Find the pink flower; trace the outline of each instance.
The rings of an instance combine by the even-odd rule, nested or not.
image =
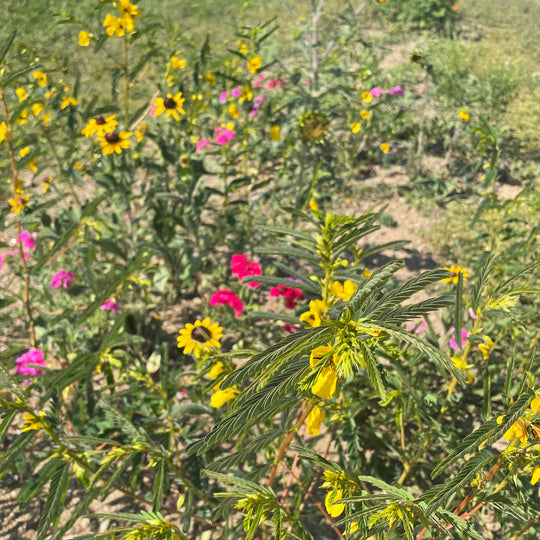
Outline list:
[[[228,289],[221,289],[212,295],[210,302],[210,306],[223,305],[230,305],[235,312],[235,317],[240,317],[244,310],[244,305],[238,297],[234,292]]]
[[[372,97],[379,97],[384,94],[388,93],[388,91],[382,89],[377,87],[373,87],[375,88],[371,89],[370,93]]]
[[[400,86],[396,86],[390,91],[390,95],[393,97],[397,96],[398,95],[402,96],[404,95],[404,91],[402,87]]]
[[[153,104],[150,109],[150,116],[155,117],[155,110],[157,109],[157,105]]]
[[[100,307],[101,310],[105,310],[110,311],[113,313],[117,313],[119,312],[119,308],[116,302],[112,300],[106,300]]]
[[[247,260],[247,255],[243,254],[241,255],[233,255],[231,261],[231,265],[232,275],[236,274],[241,281],[245,276],[254,275],[261,275],[263,272],[259,263]],[[247,282],[246,285],[252,288],[256,288],[261,284],[254,282]]]
[[[229,92],[225,91],[220,94],[219,99],[220,103],[226,103],[228,95],[228,93]]]
[[[268,81],[267,86],[268,89],[275,87],[278,87],[283,85],[286,83],[286,79],[285,78],[281,78],[281,80],[278,78],[276,78],[276,79]]]
[[[452,336],[449,341],[450,348],[454,350],[458,351],[462,350],[465,346],[467,341],[467,337],[469,333],[466,329],[462,329],[461,334],[461,347],[459,347],[455,339],[454,332],[455,334],[455,330],[453,327],[451,330]]]
[[[231,92],[232,95],[236,97],[240,97],[241,95],[241,90],[238,88],[233,88]]]
[[[27,231],[22,231],[20,235],[19,239],[16,244],[22,242],[24,247],[27,249],[35,249],[36,246],[35,239],[38,235],[37,232],[36,232],[32,234]]]
[[[235,138],[235,132],[219,125],[214,131],[215,140],[216,144],[223,145],[227,144],[230,141]]]
[[[10,254],[8,252],[4,252],[6,253],[0,254],[0,270],[2,269],[5,258]]]
[[[290,324],[285,324],[283,328],[283,330],[284,332],[293,333],[297,332],[297,328]]]
[[[415,331],[416,334],[420,334],[427,326],[427,323],[424,321],[422,321],[419,326],[415,329],[416,325],[416,323],[413,323],[407,327],[407,331],[411,331],[415,330]]]
[[[18,358],[16,359],[17,369],[17,373],[21,375],[28,375],[32,376],[41,375],[45,372],[39,368],[31,367],[31,365],[46,366],[44,359],[44,355],[42,351],[38,349],[30,349],[30,350]],[[27,380],[22,382],[28,382]]]
[[[477,317],[477,316],[471,306],[468,311],[470,316],[472,319],[476,319]]]
[[[60,287],[69,288],[75,279],[75,274],[62,269],[54,275],[49,285],[53,288],[58,288]]]
[[[284,296],[285,300],[285,307],[289,309],[294,309],[298,305],[298,301],[304,300],[303,292],[299,289],[290,287],[283,285],[279,285],[272,288],[269,294],[272,297],[280,296]]]
[[[210,148],[210,146],[209,142],[206,138],[202,138],[204,139],[199,140],[196,145],[196,151],[199,152],[204,148]]]

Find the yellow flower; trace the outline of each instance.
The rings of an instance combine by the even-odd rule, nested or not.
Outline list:
[[[64,97],[62,102],[61,104],[61,108],[62,110],[70,106],[76,106],[78,102],[77,101],[75,98],[65,96],[67,97]]]
[[[73,166],[76,170],[83,171],[84,169],[84,165],[80,161],[76,161],[73,165]]]
[[[473,367],[473,365],[472,364],[468,364],[465,359],[461,356],[452,356],[451,359],[455,366],[459,369],[463,371],[467,374],[469,383],[473,381],[474,381],[474,377],[468,372],[469,369]]]
[[[135,4],[130,3],[129,0],[120,0],[119,2],[118,9],[122,14],[124,18],[129,18],[138,17],[142,16],[138,8]]]
[[[233,119],[237,119],[240,115],[237,105],[235,103],[231,103],[228,108],[228,111],[230,115],[231,115]]]
[[[129,32],[132,31],[134,27],[133,21],[123,17],[117,18],[108,13],[102,25],[106,27],[106,33],[111,36],[115,34],[118,36],[124,36],[127,28]],[[132,28],[129,30],[128,26]]]
[[[183,353],[186,355],[192,352],[196,358],[200,357],[202,352],[207,352],[211,347],[220,348],[221,346],[218,340],[223,336],[222,329],[217,322],[211,324],[211,319],[208,317],[202,321],[196,320],[194,324],[188,322],[185,327],[179,331],[180,335],[177,339],[178,344],[178,348],[184,347]]]
[[[31,110],[35,117],[36,116],[37,116],[42,112],[43,108],[43,104],[39,103],[36,103],[32,105]]]
[[[323,368],[316,381],[312,388],[312,392],[317,396],[323,399],[331,399],[336,389],[337,381],[337,376],[332,366],[328,366]]]
[[[54,92],[54,89],[50,90],[49,92],[45,93],[45,97],[47,100],[51,98]]]
[[[20,114],[20,116],[17,120],[17,124],[18,123],[22,125],[26,123],[28,118],[28,113],[27,109],[23,109]]]
[[[262,64],[262,59],[260,56],[256,56],[247,62],[247,66],[250,72],[250,73],[255,74],[261,66]]]
[[[469,276],[466,269],[460,266],[453,265],[450,267],[446,267],[442,268],[452,273],[449,277],[443,279],[442,282],[447,283],[453,282],[454,284],[458,284],[458,276],[460,272],[464,282]]]
[[[130,132],[120,132],[115,131],[107,133],[102,137],[97,137],[96,140],[101,144],[101,148],[104,155],[110,154],[115,152],[119,154],[122,152],[122,149],[126,149],[130,147],[132,143],[128,138],[133,134]]]
[[[87,125],[83,128],[82,133],[87,138],[92,136],[95,134],[99,137],[104,137],[106,133],[113,132],[118,123],[115,119],[116,115],[111,115],[105,118],[99,114],[97,117],[90,119]]]
[[[280,130],[280,126],[276,125],[275,125],[270,128],[270,134],[272,141],[279,141],[281,137]]]
[[[48,189],[51,182],[52,182],[52,178],[51,177],[47,177],[44,179],[43,192],[44,193],[46,193]]]
[[[355,292],[357,288],[357,284],[347,279],[343,284],[337,281],[332,284],[331,291],[332,294],[342,299],[343,301],[348,302]]]
[[[385,154],[387,154],[389,151],[390,147],[388,143],[382,143],[379,148]]]
[[[89,45],[91,40],[91,37],[89,33],[85,31],[80,31],[78,38],[78,42],[79,46],[85,47]]]
[[[319,346],[312,350],[310,356],[310,365],[313,370],[323,357],[331,351],[332,349],[330,345],[326,346],[322,345],[324,346]]]
[[[367,120],[368,119],[370,115],[370,111],[368,110],[363,110],[360,112],[360,116],[363,120]]]
[[[207,73],[205,77],[205,79],[210,86],[215,86],[216,84],[216,78],[214,74],[212,73]]]
[[[458,113],[459,118],[465,122],[467,122],[470,120],[470,116],[469,112],[465,109],[460,109]]]
[[[43,123],[47,126],[51,119],[51,115],[49,114],[45,114],[42,118]]]
[[[365,103],[368,103],[372,101],[372,96],[370,92],[368,91],[364,91],[366,92],[362,92],[361,96],[362,98]]]
[[[208,377],[212,379],[216,379],[224,370],[225,372],[225,367],[223,363],[221,362],[217,362],[211,369],[208,374]]]
[[[234,387],[229,387],[224,390],[218,389],[211,397],[211,407],[216,408],[220,408],[226,403],[234,398],[239,391]]]
[[[12,207],[10,211],[16,215],[18,215],[28,204],[29,199],[30,195],[26,195],[22,189],[17,189],[17,198],[10,199],[9,202],[10,206]]]
[[[146,130],[147,125],[143,122],[137,126],[134,133],[138,143],[141,141]]]
[[[371,277],[372,273],[369,271],[367,267],[366,267],[363,272],[362,275],[364,278],[367,278]]]
[[[504,435],[504,438],[508,441],[513,440],[511,439],[516,438],[521,441],[522,447],[526,446],[528,441],[527,428],[527,421],[523,418],[518,418],[510,428],[508,429]]]
[[[540,396],[537,396],[531,401],[530,408],[534,416],[540,412]]]
[[[308,416],[306,420],[307,430],[308,435],[318,435],[320,432],[320,426],[324,419],[326,415],[326,413],[317,407],[314,407]]]
[[[20,430],[22,432],[34,430],[40,430],[43,426],[42,420],[45,416],[45,412],[39,412],[37,417],[31,413],[24,413],[23,415],[24,423]]]
[[[319,327],[321,324],[321,319],[320,314],[326,311],[324,302],[321,300],[312,300],[309,305],[310,310],[300,315],[299,319],[313,327]]]
[[[2,143],[6,137],[7,133],[7,126],[5,122],[4,121],[0,123],[0,143]]]
[[[310,208],[313,212],[315,212],[319,210],[319,206],[318,202],[314,199],[311,199],[309,204]]]
[[[359,527],[358,522],[351,522],[349,532],[349,534],[351,534],[357,531]]]
[[[21,158],[29,154],[30,153],[30,149],[27,145],[27,147],[22,148],[19,152]]]
[[[335,489],[330,491],[329,491],[325,499],[325,506],[328,513],[331,517],[339,517],[344,511],[346,507],[342,504],[335,504],[342,499],[342,491],[339,489]]]
[[[179,161],[181,165],[182,168],[185,168],[189,166],[189,156],[186,154],[182,154]]]
[[[46,74],[41,71],[35,71],[34,73],[33,71],[33,76],[37,81],[39,85],[39,86],[44,87],[47,85],[47,78]]]
[[[493,341],[487,336],[482,336],[483,340],[484,338],[484,343],[478,344],[478,348],[482,353],[485,360],[489,358],[490,352],[494,345]]]
[[[186,61],[175,56],[171,56],[171,64],[172,68],[177,69],[181,69],[185,68],[186,64]]]
[[[19,101],[20,102],[24,101],[28,96],[29,95],[24,88],[17,88],[16,91],[15,91],[18,97]]]
[[[248,53],[248,47],[246,42],[244,41],[239,41],[239,52],[244,55],[247,55]]]
[[[357,133],[361,130],[361,123],[359,122],[355,122],[351,124],[351,131],[356,134]]]
[[[250,88],[247,85],[243,87],[241,94],[239,98],[239,102],[247,101],[251,101],[253,97],[253,94]]]
[[[168,93],[166,98],[157,98],[154,102],[154,115],[158,116],[165,112],[166,117],[173,116],[178,122],[180,119],[178,113],[185,115],[185,111],[182,107],[182,105],[185,100],[182,96],[182,92],[178,92],[173,98],[172,94]]]
[[[27,165],[28,168],[33,172],[35,172],[37,169],[36,162],[37,164],[37,158],[32,159]]]
[[[532,472],[531,483],[531,485],[535,485],[539,480],[540,482],[540,466],[535,466]]]

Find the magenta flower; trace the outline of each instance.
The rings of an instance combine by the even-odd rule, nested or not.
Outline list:
[[[62,269],[54,275],[49,285],[53,288],[58,288],[60,287],[69,288],[75,279],[75,274]]]
[[[226,103],[228,95],[228,93],[229,92],[225,91],[220,94],[219,99],[220,103]]]
[[[196,151],[199,152],[204,148],[210,148],[210,146],[209,141],[205,138],[204,138],[197,142],[196,147]]]
[[[253,83],[253,86],[256,87],[260,87],[262,82],[265,78],[265,76],[261,74],[258,78],[258,80]]]
[[[235,132],[227,128],[221,126],[217,126],[214,131],[215,140],[216,144],[223,145],[227,144],[227,143],[235,138]]]
[[[106,300],[100,307],[101,310],[105,310],[109,311],[113,313],[118,313],[119,311],[119,307],[117,303],[115,301],[111,300]]]
[[[297,328],[290,324],[285,324],[283,328],[283,330],[284,332],[293,333],[297,332]]]
[[[20,235],[19,239],[17,242],[17,244],[21,242],[26,249],[35,249],[36,247],[35,238],[37,238],[38,234],[37,232],[36,232],[32,234],[27,231],[22,231]]]
[[[234,292],[228,289],[221,289],[212,295],[210,302],[210,306],[223,305],[228,305],[232,307],[235,312],[235,315],[238,319],[243,313],[244,309],[244,305],[242,302]]]
[[[388,91],[377,87],[373,87],[375,88],[371,89],[370,93],[372,97],[379,97],[384,94],[388,93]]]
[[[231,94],[236,97],[240,97],[241,95],[241,90],[238,88],[236,87],[232,89]]]
[[[400,86],[395,86],[390,92],[391,97],[394,97],[398,95],[402,96],[404,95],[404,91],[402,87]]]
[[[41,375],[45,372],[43,370],[35,367],[30,367],[33,365],[42,366],[46,366],[44,359],[44,355],[42,351],[38,349],[30,349],[30,350],[18,358],[16,359],[17,369],[17,373],[21,375],[28,375],[32,376]]]
[[[454,332],[455,334],[455,330],[453,327],[451,330],[452,335],[449,341],[450,348],[454,350],[458,351],[462,350],[465,346],[467,341],[467,337],[469,334],[468,330],[462,329],[461,334],[461,347],[459,347],[455,339]]]
[[[415,329],[416,325],[416,323],[413,323],[407,327],[407,331],[411,331],[415,330],[415,331],[416,334],[420,334],[427,326],[427,323],[424,321],[422,321],[419,326]]]
[[[2,269],[5,258],[10,254],[6,252],[2,254],[0,254],[0,270]]]
[[[155,113],[156,108],[157,110],[157,105],[153,104],[150,109],[150,116],[154,117],[156,116]]]
[[[232,274],[237,276],[242,281],[245,276],[254,275],[261,275],[263,272],[259,263],[248,260],[247,255],[244,254],[240,255],[233,255],[231,261],[231,266]],[[252,288],[256,288],[261,284],[254,282],[247,282],[246,285]]]
[[[294,309],[298,305],[298,301],[304,300],[303,294],[301,290],[297,288],[290,287],[283,285],[279,285],[272,288],[269,294],[271,297],[282,296],[285,298],[285,307],[289,309]]]

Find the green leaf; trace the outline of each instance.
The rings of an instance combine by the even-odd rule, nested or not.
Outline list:
[[[9,50],[15,38],[17,33],[15,29],[8,37],[3,44],[0,50],[0,63],[3,62],[3,61]]]
[[[156,473],[152,487],[152,510],[155,512],[160,510],[162,502],[164,486],[165,464],[164,460],[160,459],[155,467]]]

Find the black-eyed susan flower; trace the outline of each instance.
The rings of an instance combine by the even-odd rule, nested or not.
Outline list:
[[[9,200],[9,203],[11,207],[11,211],[14,215],[18,215],[28,204],[30,195],[25,194],[23,189],[17,189],[17,193],[15,197]]]
[[[449,267],[444,267],[443,269],[448,271],[452,274],[450,276],[442,280],[443,283],[451,283],[457,284],[459,279],[459,274],[461,273],[464,282],[469,276],[466,269],[460,266],[453,265]]]
[[[47,85],[47,76],[44,72],[40,71],[35,71],[34,73],[33,71],[33,76],[36,80],[39,85],[39,86],[44,87]]]
[[[100,115],[94,118],[90,119],[88,123],[82,131],[82,133],[86,138],[91,137],[95,134],[99,137],[103,137],[106,133],[110,133],[114,131],[118,123],[115,119],[117,115],[111,115],[105,118]]]
[[[197,320],[193,323],[187,323],[185,327],[179,331],[179,337],[177,338],[178,348],[184,347],[183,353],[186,355],[192,352],[196,358],[200,357],[202,353],[207,352],[211,347],[220,348],[219,339],[223,336],[222,329],[217,322],[212,323],[210,318],[208,317],[203,320]]]
[[[153,112],[154,116],[158,116],[165,112],[166,117],[173,116],[177,121],[181,120],[178,114],[185,115],[185,111],[182,107],[182,105],[185,100],[182,96],[181,91],[174,96],[172,94],[168,93],[166,98],[158,98],[154,101],[154,105]]]
[[[119,154],[125,149],[129,148],[132,143],[128,138],[133,134],[130,132],[120,132],[114,131],[107,133],[102,137],[97,137],[96,140],[101,143],[101,148],[104,155],[110,154],[115,152]]]
[[[326,415],[326,413],[317,407],[314,407],[308,416],[306,420],[307,430],[308,435],[314,436],[320,434],[320,426],[324,419]]]
[[[85,31],[80,31],[78,38],[78,42],[79,46],[85,47],[89,45],[91,40],[91,37],[89,33]]]

